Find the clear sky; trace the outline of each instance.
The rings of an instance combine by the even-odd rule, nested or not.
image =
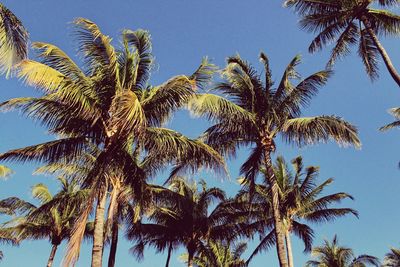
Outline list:
[[[206,0],[200,1],[178,0],[83,0],[56,1],[52,0],[3,0],[2,2],[20,18],[29,31],[32,40],[56,44],[73,57],[76,53],[70,23],[75,17],[85,17],[97,23],[105,34],[112,36],[116,43],[121,30],[142,28],[151,31],[153,42],[153,49],[158,66],[152,76],[151,83],[158,84],[177,74],[189,74],[200,63],[202,56],[208,56],[216,64],[223,67],[227,56],[238,53],[259,68],[258,53],[263,50],[269,55],[275,80],[279,79],[286,64],[298,53],[304,56],[299,70],[306,75],[324,68],[328,56],[327,52],[311,55],[306,51],[313,34],[302,32],[297,25],[298,18],[292,11],[282,8],[282,1],[260,0]],[[316,234],[314,244],[319,245],[324,238],[331,239],[336,233],[342,243],[353,248],[358,254],[367,253],[382,258],[391,246],[400,247],[400,231],[398,227],[400,216],[398,205],[400,201],[400,170],[396,167],[400,157],[398,150],[400,143],[400,133],[397,129],[386,133],[379,132],[378,128],[392,120],[386,109],[400,105],[400,91],[382,66],[380,79],[372,84],[365,74],[360,60],[355,52],[335,65],[335,74],[305,111],[305,115],[336,114],[357,125],[363,145],[362,149],[341,148],[332,143],[299,149],[279,143],[277,152],[289,160],[298,155],[302,155],[306,165],[320,165],[322,180],[332,176],[336,180],[330,187],[331,192],[345,191],[353,195],[356,201],[346,201],[344,205],[357,209],[361,215],[359,219],[350,216],[329,224],[314,227]],[[0,114],[0,152],[53,139],[43,127],[15,113]],[[45,266],[51,247],[47,241],[25,241],[17,248],[1,245],[5,258],[0,265],[10,267]],[[52,177],[31,176],[36,165],[8,164],[17,172],[9,180],[1,181],[0,198],[19,196],[31,201],[30,187],[39,182],[48,183],[53,190],[57,186]],[[152,249],[146,250],[144,261],[138,264],[128,251],[131,244],[121,237],[116,266],[120,267],[131,266],[157,267],[165,264],[166,254],[155,254]],[[185,110],[176,114],[169,126],[191,136],[198,136],[208,125],[203,121],[192,119]],[[31,96],[36,94],[34,89],[23,86],[20,81],[2,79],[0,81],[0,101],[19,96]],[[247,156],[244,150],[236,160],[229,162],[231,181],[207,177],[210,184],[220,186],[232,196],[240,188],[234,183],[240,164]],[[256,257],[250,266],[277,266],[275,249]],[[399,40],[385,39],[383,43],[395,64],[400,67],[400,51],[398,47]],[[294,237],[294,258],[297,266],[302,266],[310,256],[302,253],[302,244]],[[90,247],[84,245],[78,266],[90,266]],[[58,252],[54,266],[59,266],[66,246],[62,246]],[[184,266],[178,259],[182,251],[178,251],[173,256],[172,266]],[[107,248],[104,256],[108,256]]]

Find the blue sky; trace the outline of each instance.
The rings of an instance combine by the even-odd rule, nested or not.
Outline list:
[[[236,0],[203,1],[175,0],[113,0],[60,1],[42,0],[6,0],[2,2],[16,14],[28,29],[32,40],[54,43],[73,57],[76,53],[70,23],[75,17],[85,17],[97,23],[103,32],[113,37],[116,44],[120,32],[125,28],[133,29],[142,28],[151,31],[157,66],[151,78],[151,84],[158,84],[177,74],[188,74],[195,69],[203,57],[207,56],[216,64],[223,67],[227,56],[238,53],[259,68],[258,55],[260,51],[266,52],[270,58],[274,79],[279,79],[286,64],[297,54],[303,54],[303,62],[298,69],[305,75],[323,69],[328,57],[328,52],[311,55],[306,51],[313,34],[301,31],[297,24],[298,18],[292,11],[282,8],[281,1],[259,0],[240,1]],[[398,211],[400,180],[400,170],[396,167],[399,160],[400,131],[396,130],[385,133],[378,132],[378,128],[392,120],[386,109],[400,105],[400,91],[381,64],[381,78],[372,84],[365,74],[360,60],[354,52],[335,65],[335,74],[312,102],[309,108],[304,110],[304,115],[336,114],[357,125],[363,145],[362,149],[340,148],[334,143],[322,144],[300,149],[279,143],[277,152],[289,160],[298,155],[302,155],[306,164],[321,166],[321,180],[332,176],[336,180],[330,187],[331,192],[345,191],[353,195],[356,201],[343,204],[359,210],[360,218],[349,217],[340,219],[334,223],[314,227],[316,234],[314,244],[320,244],[325,237],[331,239],[337,233],[342,243],[353,248],[358,254],[368,253],[382,258],[391,246],[400,247],[400,233],[398,226],[400,215]],[[43,127],[14,113],[0,114],[0,152],[53,139]],[[25,241],[17,248],[1,245],[5,258],[0,267],[44,266],[51,248],[47,241]],[[16,171],[15,175],[6,181],[1,181],[0,199],[16,195],[31,201],[29,190],[32,185],[41,182],[49,184],[52,189],[56,189],[54,178],[30,175],[36,166],[32,164],[8,164]],[[153,253],[151,249],[147,250],[144,261],[138,264],[128,252],[130,243],[121,238],[116,266],[143,266],[150,267],[163,266],[167,255]],[[198,136],[208,125],[205,121],[192,119],[185,110],[176,114],[168,126],[191,136]],[[19,96],[31,96],[37,94],[34,89],[25,86],[19,81],[0,78],[0,101]],[[229,162],[231,180],[206,176],[209,183],[220,186],[232,196],[239,188],[235,183],[240,163],[246,158],[246,151],[242,151],[237,159]],[[254,258],[252,266],[277,266],[275,249]],[[382,41],[393,61],[400,67],[400,53],[397,40],[388,38]],[[295,264],[301,267],[310,256],[303,254],[301,243],[294,238]],[[89,266],[90,256],[90,246],[84,245],[78,266]],[[59,266],[65,247],[61,246],[55,260],[55,266]],[[177,258],[182,251],[178,251],[173,256],[172,266],[184,266]]]

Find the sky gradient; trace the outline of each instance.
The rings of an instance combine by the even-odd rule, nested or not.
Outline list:
[[[70,23],[74,18],[83,17],[96,22],[104,33],[113,37],[114,44],[118,45],[119,35],[123,29],[148,29],[152,35],[153,49],[157,64],[150,81],[153,85],[159,84],[177,74],[190,74],[206,55],[221,68],[225,65],[226,57],[238,53],[261,71],[262,67],[258,60],[259,52],[263,51],[269,56],[274,80],[279,80],[285,67],[296,54],[303,55],[303,62],[299,67],[300,72],[305,76],[324,68],[328,58],[328,51],[311,55],[306,51],[313,35],[300,30],[297,24],[298,18],[291,10],[283,9],[281,1],[261,0],[206,0],[200,1],[178,0],[113,0],[72,0],[66,1],[34,0],[2,0],[3,4],[13,11],[22,21],[30,33],[31,40],[51,43],[60,47],[78,62]],[[386,110],[400,105],[400,91],[381,63],[381,77],[373,83],[367,77],[356,51],[335,65],[335,73],[328,83],[312,101],[310,107],[304,110],[304,115],[339,115],[358,127],[363,147],[359,150],[338,147],[335,143],[322,144],[299,149],[279,142],[276,155],[283,155],[288,161],[301,154],[306,165],[319,165],[321,170],[320,181],[334,176],[335,182],[328,188],[334,192],[346,191],[355,197],[355,201],[345,201],[344,205],[359,210],[360,219],[349,216],[332,223],[313,227],[316,234],[314,244],[318,246],[324,238],[331,239],[334,234],[338,234],[340,242],[353,248],[357,254],[371,254],[382,258],[390,247],[400,247],[399,213],[400,193],[400,171],[397,166],[400,156],[398,149],[400,144],[400,131],[394,130],[384,133],[378,131],[379,127],[393,120]],[[46,133],[46,129],[14,112],[0,114],[0,153],[12,149],[54,139]],[[10,267],[45,266],[51,247],[47,241],[25,241],[17,248],[1,245],[5,258],[0,265]],[[6,181],[1,181],[0,199],[15,195],[31,201],[30,186],[43,181],[55,190],[56,184],[53,177],[31,176],[35,164],[8,164],[16,173]],[[152,249],[146,250],[144,261],[138,264],[128,251],[131,245],[128,241],[121,239],[117,256],[116,267],[133,266],[157,267],[165,264],[166,254],[155,254]],[[205,175],[209,184],[220,186],[232,196],[239,188],[235,181],[238,176],[238,170],[247,153],[244,149],[235,160],[229,161],[230,178]],[[198,136],[208,126],[204,120],[194,120],[185,110],[176,114],[168,126],[192,137]],[[20,81],[0,77],[0,102],[14,97],[38,95],[35,89],[24,86]],[[381,40],[395,64],[400,67],[399,40],[389,38]],[[277,266],[275,249],[256,257],[250,266]],[[300,241],[294,237],[294,258],[297,266],[302,266],[311,256],[302,252],[303,248]],[[84,245],[77,266],[90,266],[90,246]],[[58,251],[54,266],[59,266],[65,249],[65,243]],[[185,266],[178,260],[181,250],[174,253],[171,266]],[[257,238],[249,246],[254,246]],[[109,255],[106,248],[105,259]]]

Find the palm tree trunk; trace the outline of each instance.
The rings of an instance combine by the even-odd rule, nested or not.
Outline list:
[[[166,265],[164,266],[169,267],[170,257],[171,259],[172,247],[172,243],[170,243],[168,248],[168,252],[166,264]]]
[[[294,264],[292,251],[292,247],[290,233],[289,231],[286,231],[285,235],[286,243],[287,253],[288,257],[289,267],[294,267]]]
[[[107,194],[106,189],[104,189],[104,191],[99,193],[98,201],[96,207],[94,227],[93,245],[92,252],[92,258],[91,267],[102,267],[102,260],[104,241],[104,218],[106,198]]]
[[[118,240],[118,232],[119,234],[118,227],[118,221],[119,220],[115,219],[113,221],[111,236],[112,234],[111,241],[110,252],[108,262],[108,267],[114,267],[115,263],[116,255]]]
[[[51,252],[48,260],[47,267],[51,267],[53,263],[54,259],[58,246],[58,245],[53,244]]]
[[[108,223],[112,223],[111,230],[111,243],[109,256],[108,261],[108,267],[114,267],[115,263],[116,255],[118,240],[118,224],[119,208],[118,198],[120,191],[119,187],[115,186],[114,187],[113,191],[111,194],[111,198],[109,206],[108,215]],[[109,227],[107,224],[107,228]]]
[[[367,17],[363,16],[362,15],[361,19],[368,33],[372,39],[375,45],[382,57],[386,66],[386,67],[393,79],[398,85],[400,88],[400,77],[389,56],[377,37],[377,36],[374,31],[371,27],[371,25]]]
[[[272,199],[272,204],[274,220],[275,225],[276,245],[279,262],[281,267],[288,267],[287,257],[286,253],[284,237],[284,233],[282,225],[282,220],[279,208],[280,207],[279,192],[279,187],[276,180],[274,172],[273,167],[271,156],[272,146],[272,140],[266,139],[263,144],[265,153],[264,163],[267,171],[267,177],[266,177],[270,184],[272,193],[273,194]]]
[[[189,252],[188,255],[188,267],[193,267],[193,252]]]

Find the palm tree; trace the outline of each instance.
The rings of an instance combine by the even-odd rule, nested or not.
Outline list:
[[[172,250],[183,244],[186,249],[188,254],[187,267],[193,267],[195,254],[206,249],[207,241],[231,240],[237,232],[237,225],[230,223],[225,219],[226,211],[223,201],[225,200],[225,194],[220,188],[207,188],[205,182],[201,181],[202,188],[199,193],[197,183],[190,184],[183,178],[174,177],[171,181],[170,189],[160,189],[155,198],[156,204],[153,212],[149,215],[147,219],[149,223],[138,222],[137,224],[132,224],[127,233],[129,239],[137,241],[137,243],[132,250],[139,258],[142,257],[144,246],[149,245],[155,247],[159,252],[168,249],[168,256],[166,266],[169,266],[169,261]],[[209,212],[212,203],[216,204],[216,207]]]
[[[385,255],[384,261],[382,266],[387,267],[400,267],[400,249],[392,248],[391,247],[391,251]]]
[[[400,86],[400,76],[383,46],[378,39],[378,35],[398,35],[400,32],[400,16],[391,12],[390,8],[395,7],[399,2],[391,0],[328,0],[324,1],[304,0],[286,0],[285,5],[294,8],[302,17],[300,23],[301,27],[309,31],[317,33],[317,35],[310,45],[308,50],[312,53],[322,49],[322,47],[335,42],[335,46],[332,51],[328,65],[332,66],[337,59],[349,54],[350,50],[350,46],[358,44],[358,53],[362,60],[366,71],[369,77],[373,80],[378,77],[378,62],[377,58],[378,54],[382,57],[387,69],[395,82]],[[378,9],[375,7],[382,7],[386,9]]]
[[[275,88],[272,79],[268,59],[265,54],[261,52],[260,59],[265,69],[265,79],[264,83],[260,80],[260,76],[252,66],[237,55],[227,59],[228,64],[222,73],[226,80],[217,86],[216,90],[226,95],[227,98],[212,94],[201,94],[189,105],[194,115],[204,115],[217,123],[207,130],[203,137],[207,143],[225,155],[235,155],[236,148],[244,146],[253,146],[251,154],[241,167],[241,172],[249,182],[251,191],[254,191],[255,179],[262,165],[266,168],[265,178],[271,186],[273,201],[272,206],[274,215],[278,255],[281,266],[287,267],[282,220],[279,210],[279,188],[273,169],[271,156],[276,149],[275,139],[279,135],[289,143],[301,146],[331,139],[343,145],[352,144],[356,146],[360,146],[356,128],[339,117],[331,116],[300,117],[302,107],[307,106],[312,96],[316,94],[319,87],[325,84],[331,73],[330,71],[319,71],[302,80],[296,85],[292,84],[293,79],[300,78],[295,68],[300,62],[300,57],[296,56],[288,65],[279,84]]]
[[[61,185],[61,190],[53,196],[46,185],[42,184],[38,184],[32,187],[32,196],[39,201],[40,205],[36,207],[33,203],[26,202],[16,197],[11,197],[1,201],[0,205],[3,209],[6,208],[16,214],[21,215],[6,223],[3,230],[13,233],[18,240],[33,239],[49,239],[52,245],[52,249],[46,266],[51,267],[58,247],[62,241],[70,238],[72,233],[73,225],[81,210],[81,205],[87,197],[87,192],[80,189],[76,182],[69,182],[67,179],[59,177],[58,180]]]
[[[25,60],[19,64],[18,76],[29,85],[40,88],[44,95],[38,98],[22,98],[12,99],[0,105],[4,109],[18,108],[27,115],[48,127],[50,132],[62,137],[54,141],[10,151],[0,155],[0,160],[10,160],[21,161],[34,160],[48,163],[67,162],[93,151],[93,146],[97,146],[101,153],[92,154],[95,158],[90,170],[81,185],[91,190],[85,209],[75,226],[74,234],[69,243],[64,263],[67,267],[77,260],[86,222],[93,205],[95,205],[95,217],[92,256],[92,267],[101,267],[104,239],[105,207],[109,189],[116,190],[110,194],[116,196],[119,188],[114,185],[128,184],[139,190],[145,177],[134,155],[142,156],[149,169],[145,173],[152,174],[170,164],[180,166],[180,170],[203,166],[219,170],[223,164],[223,159],[218,153],[198,140],[192,140],[174,131],[162,127],[172,113],[187,103],[194,96],[196,87],[202,87],[210,79],[215,67],[204,60],[198,69],[190,76],[184,75],[175,76],[160,86],[150,86],[148,82],[153,62],[149,32],[142,30],[133,31],[125,30],[122,34],[122,48],[116,50],[111,43],[111,38],[101,33],[97,25],[86,19],[77,19],[75,23],[79,49],[83,53],[84,65],[83,71],[61,50],[54,45],[42,43],[34,43],[33,48],[37,50],[40,62]]]
[[[205,248],[196,255],[193,260],[195,267],[207,267],[211,266],[220,267],[243,267],[247,266],[245,260],[241,258],[247,247],[247,242],[240,242],[236,244],[231,244],[230,242],[222,241],[210,241]],[[188,254],[184,254],[181,257],[186,263],[188,259]]]
[[[0,72],[4,73],[8,76],[11,72],[12,68],[27,57],[28,49],[27,45],[28,41],[28,33],[18,18],[6,7],[0,3]]]
[[[355,210],[347,208],[331,208],[332,204],[338,203],[347,198],[354,199],[348,194],[343,192],[320,196],[324,189],[334,181],[331,177],[320,184],[315,183],[319,172],[319,168],[315,166],[310,166],[304,169],[302,157],[300,156],[292,160],[294,173],[292,173],[283,157],[278,157],[275,164],[274,169],[275,176],[279,187],[280,205],[280,210],[285,238],[289,266],[294,267],[291,242],[291,234],[293,233],[303,241],[305,246],[305,252],[311,252],[314,230],[306,223],[320,223],[333,221],[337,218],[350,214],[359,215]],[[249,258],[247,262],[260,252],[274,245],[276,240],[274,233],[272,216],[270,209],[272,201],[271,188],[266,180],[266,184],[256,184],[255,194],[252,212],[256,214],[252,215],[260,218],[253,224],[263,226],[269,231],[261,241]],[[266,229],[262,229],[263,234]]]
[[[311,260],[307,262],[306,267],[329,267],[333,266],[338,267],[362,267],[370,265],[374,266],[379,267],[380,265],[378,258],[368,255],[362,255],[355,257],[352,249],[345,247],[339,246],[338,241],[336,234],[332,242],[325,240],[323,246],[312,248],[312,255],[318,258],[315,260]]]

